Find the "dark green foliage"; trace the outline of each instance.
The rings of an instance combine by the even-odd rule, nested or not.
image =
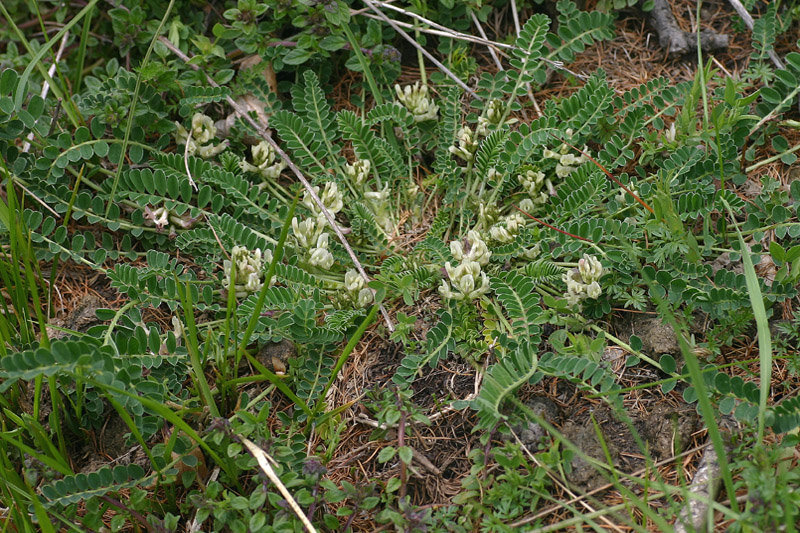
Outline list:
[[[512,328],[512,333],[516,338],[518,342],[529,341],[533,342],[540,332],[537,320],[542,311],[539,302],[540,296],[534,289],[535,283],[534,279],[519,272],[507,272],[491,278],[491,286],[499,301],[507,312]]]
[[[98,138],[101,138],[105,128],[114,128],[123,126],[123,118],[127,117],[136,83],[136,75],[121,68],[111,77],[107,77],[101,82],[88,77],[84,80],[91,91],[86,92],[84,96],[78,100],[78,105],[82,112],[89,116],[93,117],[92,128]],[[152,86],[145,84],[141,84],[134,115],[134,125],[161,133],[168,133],[174,129],[174,123],[166,119],[167,113],[165,103],[160,93]]]
[[[337,115],[337,121],[342,132],[343,138],[352,143],[355,152],[359,159],[366,159],[370,160],[377,174],[378,183],[384,183],[391,182],[403,174],[404,163],[398,151],[386,140],[380,137],[359,117],[350,110],[342,110]]]
[[[423,352],[418,354],[407,354],[401,362],[392,379],[398,386],[406,386],[412,383],[417,376],[421,373],[426,365],[433,368],[451,352],[455,350],[456,344],[453,332],[456,325],[450,312],[443,309],[438,312],[438,322],[428,331]]]
[[[194,281],[195,277],[194,272],[186,270],[177,260],[164,253],[152,250],[147,253],[148,266],[139,268],[126,264],[118,264],[107,273],[113,287],[121,293],[126,295],[132,300],[137,300],[143,304],[157,307],[164,303],[174,311],[178,307],[180,299],[177,284]],[[198,285],[190,284],[194,303],[200,306],[208,305],[213,303],[206,291],[203,291],[203,299]]]
[[[454,406],[471,408],[485,437],[507,418],[520,388],[549,377],[574,383],[580,391],[620,407],[623,398],[617,376],[599,356],[614,339],[600,330],[621,307],[650,312],[661,299],[687,317],[701,317],[711,325],[704,340],[713,353],[752,329],[753,312],[745,277],[733,271],[742,251],[731,229],[744,231],[754,264],[769,254],[779,273],[759,283],[769,315],[797,294],[800,187],[765,178],[755,199],[736,189],[770,149],[788,166],[795,161],[785,119],[799,92],[800,54],[788,53],[785,69],[763,76],[760,92],[740,80],[717,84],[710,67],[705,81],[720,88],[703,95],[700,82],[675,85],[657,78],[620,94],[603,72],[574,76],[564,68],[590,45],[614,37],[611,14],[581,11],[569,0],[558,1],[556,24],[541,12],[528,19],[503,58],[505,70],[477,73],[474,58],[443,36],[418,35],[477,91],[474,100],[433,74],[429,93],[439,117],[419,122],[389,85],[400,72],[395,31],[361,16],[353,2],[230,1],[209,19],[193,2],[179,1],[164,31],[197,72],[156,42],[148,64],[140,64],[157,24],[136,1],[89,21],[75,51],[60,60],[50,88],[64,92],[61,111],[56,100],[26,93],[15,70],[0,72],[0,250],[0,391],[5,392],[7,437],[2,443],[12,462],[0,466],[5,507],[35,514],[34,485],[62,528],[100,529],[108,498],[122,502],[110,529],[124,529],[127,515],[146,517],[138,527],[176,528],[180,512],[215,530],[298,529],[278,492],[257,488],[256,461],[240,448],[246,436],[277,460],[276,470],[316,524],[340,531],[351,513],[403,530],[444,528],[500,530],[533,511],[546,484],[544,469],[529,463],[517,446],[474,448],[472,470],[455,509],[416,510],[413,484],[389,470],[383,482],[336,485],[324,473],[348,425],[347,404],[326,410],[324,393],[369,325],[369,342],[386,335],[405,350],[375,413],[382,428],[426,419],[410,401],[415,380],[448,359],[484,374],[477,396]],[[144,440],[166,500],[143,501],[153,492],[142,468],[130,466],[33,483],[13,461],[28,450],[68,473],[72,442],[104,427],[117,408],[135,440]],[[338,185],[335,219],[373,282],[367,288],[351,275],[352,259],[290,172],[259,172],[260,134],[240,118],[230,121],[227,98],[264,104],[260,120],[314,186]],[[47,345],[46,325],[59,298],[61,274],[78,263],[105,276],[125,307],[97,311],[98,324]],[[759,417],[757,382],[706,366],[703,376],[720,412],[750,423]],[[496,6],[441,0],[415,6],[421,14],[465,32],[488,20]],[[206,159],[175,146],[175,121],[187,128],[195,112],[226,123],[206,140],[225,150]],[[262,290],[226,288],[234,248],[279,258],[259,263],[257,287],[269,268],[274,274]],[[293,348],[286,376],[243,373],[254,346],[286,340]],[[563,279],[585,255],[597,257],[605,268],[590,296],[575,302]],[[756,69],[788,26],[776,6],[765,7],[754,30]],[[202,445],[205,459],[224,472],[218,481],[194,485],[197,473],[166,468],[170,451],[191,467],[187,448]],[[768,410],[767,424],[780,433],[800,426],[799,403],[789,396]],[[29,390],[52,396],[54,409],[48,420],[12,411]],[[419,431],[413,422],[404,424],[406,446],[384,447],[380,462],[411,463]],[[657,363],[668,377],[661,391],[684,385],[684,401],[693,402],[697,392],[671,355]],[[573,84],[567,96],[534,103],[527,96],[546,82],[549,69]],[[395,328],[371,323],[379,308],[358,308],[361,290],[376,290]],[[12,38],[0,61],[23,68],[28,58],[9,29],[0,30]],[[370,176],[356,183],[344,169],[357,159],[371,162]],[[126,70],[93,41],[97,35],[126,53]],[[466,298],[438,296],[436,285],[464,281]],[[472,229],[492,255],[471,263]],[[582,149],[633,191],[641,203],[580,154]],[[540,462],[561,465],[560,449],[541,447]],[[153,447],[151,443],[167,420],[173,436]],[[731,257],[729,271],[710,266],[723,250]],[[24,75],[26,88],[44,81],[32,67]],[[293,221],[317,221],[306,239]],[[175,330],[147,322],[150,310]],[[71,6],[46,14],[61,22]],[[518,214],[523,201],[539,222]],[[642,351],[642,341],[630,338],[632,352]],[[319,465],[311,464],[308,453],[320,453]],[[346,69],[364,73],[352,83]],[[630,366],[647,362],[630,355]],[[535,487],[519,497],[518,486]]]
[[[375,248],[379,252],[384,252],[388,250],[389,244],[384,231],[377,223],[373,214],[365,204],[361,202],[354,202],[352,206],[353,212],[353,216],[351,220],[351,225],[355,237]]]
[[[232,94],[230,89],[226,87],[198,86],[190,86],[185,89],[186,96],[180,100],[180,115],[184,117],[189,116],[190,109],[200,104],[223,101]]]
[[[602,198],[606,191],[608,181],[604,173],[590,163],[586,163],[564,179],[562,185],[558,188],[557,195],[552,201],[553,207],[556,211],[564,214],[568,213],[573,217],[578,217],[595,206],[598,199]]]
[[[787,68],[774,71],[775,78],[771,87],[763,87],[759,92],[762,102],[756,106],[756,113],[763,117],[776,114],[787,110],[797,99],[797,95],[800,94],[800,53],[795,52],[791,52],[784,58]]]
[[[95,472],[87,474],[82,473],[72,476],[67,476],[53,484],[45,485],[41,488],[43,496],[47,499],[43,502],[47,507],[58,506],[66,506],[70,504],[104,495],[113,492],[117,492],[134,486],[142,482],[144,471],[139,465],[132,464],[128,465],[118,465],[113,468],[104,467]]]
[[[575,59],[575,55],[584,51],[586,47],[591,45],[598,41],[607,40],[614,37],[613,26],[613,17],[609,14],[598,11],[587,12],[578,10],[575,2],[568,0],[561,0],[556,4],[559,12],[557,34],[547,33],[547,41],[552,49],[547,55],[550,59],[559,60],[569,63]]]
[[[560,100],[553,110],[561,121],[565,121],[562,130],[573,129],[573,136],[579,137],[590,131],[591,127],[607,114],[607,110],[611,107],[615,94],[606,81],[604,71],[598,69],[577,92],[570,96]]]
[[[583,390],[592,394],[602,393],[606,401],[618,407],[622,406],[622,397],[615,391],[621,388],[616,382],[616,376],[607,366],[583,356],[558,355],[548,352],[540,357],[538,370],[545,375],[558,376],[578,385]]]
[[[531,379],[537,371],[537,358],[533,343],[523,340],[516,349],[499,357],[498,362],[487,369],[480,392],[476,398],[470,402],[470,407],[477,412],[479,420],[473,430],[488,430],[493,428],[498,421],[506,419],[505,415],[501,413],[501,407],[505,398]]]

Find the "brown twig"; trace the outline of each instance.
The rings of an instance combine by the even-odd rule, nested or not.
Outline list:
[[[585,238],[565,231],[551,225],[543,221],[524,211],[517,206],[512,203],[512,207],[513,207],[528,217],[541,224],[547,227],[565,235],[573,238],[592,243],[594,242],[591,239]]]
[[[622,188],[627,193],[635,199],[639,203],[648,210],[651,214],[655,214],[654,210],[636,194],[632,190],[622,183],[608,171],[605,167],[583,150],[578,148],[566,141],[561,139],[555,135],[551,134],[554,137],[563,143],[577,151],[586,157],[591,162],[605,173],[607,177]]]

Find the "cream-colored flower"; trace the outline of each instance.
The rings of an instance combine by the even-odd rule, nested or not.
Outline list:
[[[587,298],[597,298],[601,295],[602,291],[599,280],[603,275],[604,271],[601,263],[595,257],[585,254],[583,258],[578,261],[578,268],[574,268],[565,273],[562,278],[567,287],[567,291],[564,295],[570,305],[575,306],[581,301]]]
[[[489,230],[491,239],[500,242],[504,243],[511,242],[514,238],[507,228],[501,225],[494,225]]]
[[[481,271],[481,265],[477,262],[464,259],[458,266],[454,267],[448,262],[444,265],[447,276],[447,280],[443,280],[442,284],[439,288],[439,292],[447,299],[464,300],[472,300],[489,291],[489,283],[488,278],[485,273]]]
[[[601,294],[601,287],[597,281],[593,281],[592,283],[588,285],[586,289],[586,293],[588,297],[594,299],[598,298]]]
[[[265,254],[259,249],[251,251],[241,246],[234,246],[230,260],[223,261],[224,280],[223,285],[226,289],[230,288],[232,280],[234,293],[238,297],[244,297],[260,290],[263,285],[262,279],[263,273],[264,257],[272,258],[271,251]]]
[[[217,145],[213,145],[211,144],[203,146],[198,146],[196,152],[201,158],[207,159],[212,157],[218,154],[226,149],[228,145],[228,141],[227,139]]]
[[[353,293],[357,293],[363,288],[365,283],[363,278],[356,269],[351,269],[346,272],[344,280],[345,287],[348,292]]]
[[[529,260],[534,260],[539,256],[541,252],[539,243],[537,243],[530,248],[526,249],[523,253],[524,257]]]
[[[491,256],[491,252],[486,244],[481,238],[480,234],[474,230],[470,230],[467,234],[465,241],[450,241],[450,247],[451,253],[456,260],[460,261],[464,260],[477,262],[479,265],[484,266],[488,263]]]
[[[389,196],[389,190],[387,184],[382,190],[378,191],[368,191],[364,193],[364,198],[372,202],[379,204],[387,200]]]
[[[504,103],[499,99],[491,99],[487,105],[486,116],[489,122],[497,126],[500,122],[504,113]]]
[[[370,160],[366,159],[362,160],[360,159],[351,164],[345,164],[345,172],[355,185],[361,186],[366,181],[369,176],[371,165]]]
[[[519,208],[524,212],[530,213],[534,210],[535,206],[534,201],[530,198],[525,198],[521,200],[519,204]]]
[[[357,303],[359,307],[363,308],[369,306],[373,302],[374,296],[372,290],[368,288],[363,288],[358,292]]]
[[[264,178],[269,179],[276,179],[287,165],[283,160],[278,158],[274,148],[266,141],[261,141],[260,143],[251,147],[251,151],[253,162],[252,164],[244,160],[241,161],[239,165],[242,170],[259,174]]]
[[[195,113],[192,118],[192,138],[199,144],[205,144],[211,141],[216,135],[216,128],[212,119],[209,117],[201,113]]]
[[[395,90],[398,100],[411,112],[416,122],[437,118],[438,106],[434,104],[428,93],[428,87],[425,85],[421,85],[418,80],[414,85],[409,85],[402,89],[399,85],[395,85]]]
[[[531,203],[535,206],[545,205],[551,196],[555,194],[555,190],[550,180],[546,176],[544,172],[532,169],[528,169],[523,173],[518,175],[517,178],[525,191],[529,195]],[[532,207],[524,210],[533,211]]]
[[[292,226],[293,236],[299,247],[303,249],[309,249],[317,240],[324,229],[325,223],[324,219],[314,218],[309,218],[298,223],[297,217],[294,217],[291,222]]]
[[[565,166],[559,163],[556,166],[556,175],[560,178],[564,178],[570,175],[575,169],[575,167]]]
[[[475,135],[479,137],[484,137],[488,136],[490,132],[489,129],[491,123],[486,117],[480,116],[478,120],[475,132]]]
[[[459,131],[457,136],[458,146],[450,146],[449,151],[455,155],[469,162],[474,159],[474,155],[478,148],[479,144],[475,138],[475,136],[470,128],[464,125]]]
[[[521,214],[517,213],[513,213],[505,217],[506,227],[511,233],[515,235],[519,233],[520,229],[525,226],[526,220]]]
[[[480,202],[478,205],[478,218],[477,227],[489,227],[495,223],[498,217],[499,211],[495,203],[490,203]]]
[[[195,113],[192,118],[191,123],[191,128],[188,132],[180,123],[176,123],[177,128],[176,133],[176,144],[187,145],[187,152],[190,156],[196,154],[204,158],[209,158],[219,153],[225,149],[228,144],[227,140],[215,146],[210,143],[216,136],[216,128],[211,118],[201,113]]]
[[[621,204],[624,204],[628,202],[628,192],[623,188],[619,186],[619,190],[615,197],[616,201]],[[633,187],[629,187],[630,191],[634,194],[638,194],[637,190]]]
[[[330,181],[325,184],[325,188],[321,194],[318,186],[311,187],[319,197],[323,205],[334,215],[343,209],[343,194],[338,190],[338,186],[334,181]],[[321,214],[321,211],[307,190],[303,199],[303,203],[315,216]]]
[[[567,166],[576,166],[582,163],[581,158],[576,157],[573,153],[568,153],[560,156],[560,164]]]
[[[328,249],[328,234],[324,233],[319,236],[315,248],[310,249],[310,254],[309,263],[324,270],[328,270],[333,265],[334,257]]]
[[[675,122],[672,122],[669,127],[665,130],[664,135],[665,140],[671,143],[674,143],[676,139],[676,127]]]
[[[578,269],[581,276],[585,283],[590,283],[599,280],[603,274],[603,268],[601,263],[593,256],[585,254],[583,258],[578,261]]]

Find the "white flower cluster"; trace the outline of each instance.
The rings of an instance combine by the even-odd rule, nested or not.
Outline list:
[[[311,187],[319,197],[325,207],[334,215],[343,209],[343,194],[338,190],[338,186],[334,181],[328,181],[325,185],[322,195],[318,186]],[[314,201],[310,193],[307,190],[304,195],[302,203],[316,216],[323,216],[322,212]]]
[[[308,218],[299,223],[297,217],[292,218],[292,226],[293,236],[297,244],[299,249],[305,251],[308,262],[312,265],[320,268],[326,270],[330,268],[334,261],[333,254],[328,250],[329,238],[328,233],[322,233],[328,223],[324,217],[320,217]]]
[[[586,155],[581,154],[576,156],[571,152],[572,148],[565,143],[562,143],[561,147],[556,151],[545,149],[542,157],[559,160],[556,166],[556,175],[562,179],[572,173],[578,166],[590,160]],[[585,144],[582,151],[588,154],[588,148]],[[572,132],[569,128],[566,132],[567,136],[572,136]]]
[[[263,253],[259,248],[252,252],[245,248],[237,245],[233,248],[230,260],[223,261],[224,283],[225,290],[229,288],[233,272],[235,297],[241,298],[258,291],[263,287],[263,265],[272,261],[272,253],[269,249]]]
[[[502,222],[492,226],[489,231],[491,238],[502,243],[507,243],[512,241],[519,233],[522,227],[524,227],[526,222],[522,215],[518,213],[513,213],[504,217]]]
[[[570,305],[574,306],[584,299],[589,298],[598,298],[601,294],[601,288],[599,284],[599,280],[602,276],[604,271],[600,261],[593,256],[585,254],[583,258],[578,261],[578,268],[572,269],[563,275],[562,280],[567,284],[567,291],[564,295]]]
[[[499,215],[499,211],[495,203],[490,203],[480,202],[478,206],[478,221],[476,227],[481,228],[491,227],[497,220]]]
[[[450,146],[449,151],[458,157],[470,162],[474,159],[474,155],[477,150],[479,145],[477,139],[477,137],[468,126],[463,126],[457,134],[458,146]]]
[[[253,162],[252,164],[244,160],[240,161],[239,166],[244,171],[258,174],[265,179],[276,179],[287,165],[282,159],[278,158],[274,148],[266,141],[261,141],[260,143],[251,147],[251,151]]]
[[[180,345],[183,335],[185,328],[183,324],[178,316],[172,316],[171,323],[173,327],[173,333],[177,341],[178,345]]]
[[[481,267],[487,265],[491,254],[486,244],[481,238],[477,231],[470,230],[465,241],[451,241],[450,248],[453,257],[461,263],[454,267],[448,261],[444,266],[448,279],[442,281],[439,291],[444,298],[459,300],[472,300],[489,291],[489,282],[486,273],[481,271]]]
[[[345,172],[355,185],[360,186],[368,179],[371,168],[371,162],[367,159],[363,160],[359,159],[352,164],[345,164]]]
[[[549,197],[556,194],[555,189],[550,179],[541,171],[528,168],[524,173],[517,176],[518,180],[530,198],[532,207],[544,205],[548,201]],[[528,212],[528,209],[522,209]]]
[[[373,295],[372,290],[365,286],[365,282],[363,278],[354,268],[346,272],[344,280],[346,293],[349,299],[359,308],[363,308],[371,304],[373,300]]]
[[[503,117],[505,109],[505,105],[500,99],[493,99],[488,102],[485,115],[478,118],[478,123],[476,129],[476,135],[483,137],[487,136],[490,132],[489,127],[493,125],[495,126],[499,125]],[[518,119],[510,119],[505,121],[505,124],[510,125],[516,123]]]
[[[428,87],[425,85],[421,85],[418,80],[414,85],[409,85],[402,89],[399,85],[395,85],[395,91],[398,99],[412,114],[416,122],[420,122],[426,120],[435,119],[439,108],[433,102],[428,93]]]
[[[664,139],[669,143],[674,143],[676,140],[676,135],[677,135],[675,122],[672,122],[668,128],[664,132]]]
[[[177,129],[176,134],[176,143],[180,145],[186,145],[188,154],[192,155],[196,154],[203,158],[209,158],[214,156],[223,151],[228,145],[228,141],[226,140],[216,146],[211,143],[216,136],[217,131],[211,118],[201,113],[195,113],[192,118],[191,125],[191,130],[187,131],[181,124],[176,122]]]
[[[499,124],[504,112],[504,106],[503,102],[499,99],[492,99],[487,106],[487,110],[486,117],[488,121],[492,124]]]
[[[299,222],[296,216],[292,220],[292,226],[293,236],[299,249],[305,251],[308,263],[323,270],[328,270],[333,265],[334,257],[328,248],[329,244],[329,235],[323,232],[328,225],[328,221],[314,201],[310,193],[306,192],[303,199],[303,204],[312,212],[313,216]],[[316,185],[313,189],[327,209],[335,216],[343,207],[343,197],[335,182],[327,182],[321,196],[319,193],[320,189]]]

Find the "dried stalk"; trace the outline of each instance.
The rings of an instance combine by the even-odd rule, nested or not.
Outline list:
[[[689,498],[674,525],[674,533],[702,532],[706,530],[709,503],[715,500],[721,481],[720,466],[714,446],[710,442],[706,447],[688,491],[690,494],[702,496],[699,498]]]
[[[378,16],[382,20],[388,24],[399,34],[426,57],[444,73],[454,81],[458,85],[474,98],[480,100],[480,97],[459,78],[443,64],[439,61],[406,32],[399,27],[394,21],[390,19],[381,11],[377,7],[371,0],[363,0],[365,4],[371,8]]]
[[[269,479],[274,483],[285,500],[294,513],[295,513],[309,533],[317,533],[314,527],[286,487],[281,481],[269,463],[274,461],[267,453],[262,450],[251,441],[242,437],[242,443],[256,460],[260,468]]]
[[[486,46],[491,47],[502,55],[507,56],[502,50],[519,50],[518,46],[499,42],[459,32],[436,23],[417,14],[395,6],[387,2],[374,0],[375,4],[411,17],[436,29],[415,27],[407,23],[395,20],[390,21],[396,25],[411,29],[415,29],[421,32]],[[587,80],[588,76],[574,72],[564,66],[563,62],[543,57],[539,59],[552,69],[565,72],[581,80]],[[351,15],[360,14],[367,17],[384,21],[388,20],[385,14],[381,17],[362,12],[364,10],[352,10]],[[372,5],[373,0],[364,1],[374,9]]]
[[[500,71],[504,70],[503,66],[498,57],[494,47],[490,45],[486,45],[491,56],[497,67]],[[471,17],[476,27],[482,38],[488,40],[487,36],[480,22],[475,13],[471,11]]]

